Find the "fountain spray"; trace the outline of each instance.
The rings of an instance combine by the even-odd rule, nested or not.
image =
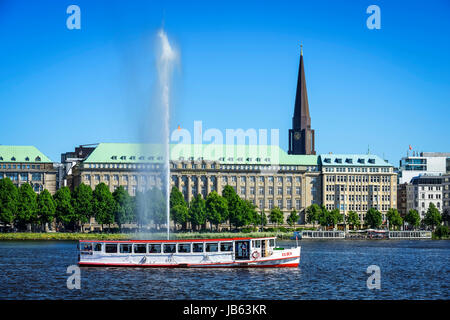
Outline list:
[[[161,46],[160,53],[158,57],[158,68],[159,82],[161,87],[162,93],[163,123],[163,137],[164,159],[164,169],[166,205],[167,223],[167,238],[169,241],[170,235],[170,136],[169,131],[170,109],[170,86],[173,67],[177,57],[177,53],[171,45],[168,39],[167,35],[162,28],[158,33],[159,40]]]

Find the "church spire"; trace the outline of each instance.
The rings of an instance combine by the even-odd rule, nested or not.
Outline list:
[[[296,94],[294,110],[294,115],[292,119],[292,128],[289,132],[289,154],[315,154],[314,145],[314,130],[311,130],[311,122],[306,85],[306,81],[303,58],[303,45],[301,45],[299,69],[298,74]]]

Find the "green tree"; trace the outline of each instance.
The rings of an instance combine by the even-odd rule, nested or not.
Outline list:
[[[295,226],[299,219],[299,216],[295,209],[293,209],[287,219],[287,223],[295,228]]]
[[[376,229],[380,227],[382,223],[382,216],[380,212],[376,209],[374,208],[370,208],[367,212],[365,218],[365,224],[371,227]]]
[[[284,222],[283,215],[282,211],[277,207],[274,207],[271,211],[269,217],[269,221],[274,224],[278,225]]]
[[[203,226],[206,222],[206,204],[201,194],[197,194],[197,195],[190,203],[188,213],[189,213],[190,221],[193,226],[195,230],[198,230],[198,226]]]
[[[116,205],[114,211],[114,219],[119,226],[120,229],[122,229],[122,225],[126,223],[130,223],[134,221],[134,213],[133,202],[131,197],[127,191],[125,190],[123,186],[119,186],[112,194],[114,198]]]
[[[308,223],[313,223],[313,226],[315,226],[315,223],[319,221],[319,218],[322,210],[320,206],[316,204],[313,204],[306,208],[306,219]]]
[[[9,178],[0,179],[0,222],[5,224],[9,224],[13,223],[17,211],[18,201],[18,190],[16,186],[12,182]]]
[[[324,207],[322,205],[318,214],[318,219],[319,225],[321,225],[323,227],[327,227],[331,225],[332,224],[332,220],[330,212]]]
[[[441,224],[442,219],[441,215],[439,211],[433,203],[430,203],[426,214],[424,220],[425,225],[432,227],[433,231],[435,228],[435,227]]]
[[[329,223],[329,225],[333,226],[333,228],[339,223],[343,221],[343,216],[338,208],[335,208],[330,212],[328,217]]]
[[[230,230],[231,230],[231,226],[233,222],[233,221],[237,221],[240,219],[236,219],[236,217],[242,209],[242,202],[240,198],[236,193],[233,187],[228,185],[227,185],[223,188],[222,195],[227,201],[228,209],[228,216],[224,219],[229,221],[230,226]]]
[[[352,226],[353,230],[354,229],[356,225],[357,227],[360,226],[361,223],[358,214],[354,211],[349,211],[348,214],[347,219],[347,223]]]
[[[213,191],[207,196],[206,201],[207,219],[211,224],[211,229],[213,223],[216,227],[216,230],[218,230],[219,224],[223,223],[228,215],[228,204],[226,199],[218,194],[216,191]]]
[[[417,210],[412,209],[406,214],[405,219],[405,221],[411,226],[415,229],[420,226],[420,216]]]
[[[175,224],[180,224],[183,230],[186,230],[186,225],[189,220],[188,206],[182,194],[177,187],[174,186],[171,191],[170,198],[170,212],[171,218]]]
[[[38,220],[41,225],[43,230],[45,230],[45,225],[53,222],[55,216],[56,208],[56,204],[53,198],[48,190],[44,189],[37,197],[37,208]]]
[[[106,224],[110,225],[114,223],[114,212],[116,205],[114,198],[107,185],[102,182],[96,186],[93,192],[93,198],[94,202],[93,207],[93,211],[95,218],[98,223],[102,225],[102,231],[103,229],[103,225]]]
[[[66,228],[73,230],[77,219],[76,215],[75,215],[73,206],[72,206],[70,189],[67,187],[62,187],[54,194],[53,198],[55,202],[56,206],[55,216],[58,223],[63,225],[65,229]]]
[[[24,229],[27,224],[33,224],[38,222],[37,215],[37,204],[36,200],[37,196],[30,184],[26,183],[20,186],[18,192],[18,202],[16,220],[17,225],[20,229]]]
[[[153,187],[147,191],[147,195],[149,212],[149,217],[152,222],[156,225],[158,230],[161,228],[161,225],[167,223],[166,199],[165,195],[161,189],[156,187]]]
[[[83,183],[75,188],[71,196],[72,198],[72,204],[76,218],[82,229],[84,224],[89,222],[91,217],[93,216],[93,192],[90,186]]]
[[[387,213],[387,218],[389,222],[389,227],[391,227],[391,226],[395,228],[395,227],[399,228],[403,224],[403,220],[398,212],[398,210],[393,208],[390,208]]]
[[[435,232],[434,232],[437,237],[441,239],[443,238],[447,238],[449,234],[449,232],[448,227],[443,225],[439,225],[435,230]]]
[[[238,208],[237,213],[233,218],[233,223],[235,227],[240,227],[247,226],[253,223],[254,225],[255,221],[253,220],[257,217],[256,207],[251,201],[247,200],[243,200],[239,198],[239,204]]]
[[[143,192],[137,191],[135,196],[134,203],[135,203],[134,210],[137,224],[139,229],[141,229],[143,225],[147,225],[150,221],[151,220],[150,215],[150,208],[148,198],[148,194]]]

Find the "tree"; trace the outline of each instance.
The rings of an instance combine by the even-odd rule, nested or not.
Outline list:
[[[114,211],[116,204],[113,196],[110,191],[108,186],[102,182],[96,186],[93,192],[93,198],[94,202],[93,207],[93,211],[95,218],[98,223],[102,225],[102,231],[103,229],[103,225],[106,224],[110,225],[110,224],[114,223]]]
[[[327,227],[331,225],[332,221],[330,213],[327,209],[322,206],[322,208],[318,207],[320,208],[320,210],[318,214],[318,219],[319,225],[324,226],[322,227]]]
[[[279,208],[278,207],[274,207],[271,211],[269,217],[269,221],[274,224],[278,225],[284,222],[283,215],[283,214]]]
[[[123,186],[119,186],[112,194],[114,198],[116,205],[114,211],[114,219],[121,230],[123,224],[132,222],[134,219],[134,211],[132,198],[124,188]]]
[[[233,222],[234,221],[236,221],[236,217],[239,213],[241,209],[242,205],[240,197],[237,195],[233,187],[227,185],[223,188],[222,195],[227,201],[228,209],[228,216],[224,219],[226,220],[228,219],[230,225],[230,229]]]
[[[228,215],[228,204],[226,199],[218,194],[216,191],[212,191],[206,198],[206,202],[207,220],[212,224],[216,225],[216,230],[218,230],[219,224],[223,223]]]
[[[200,226],[205,224],[206,222],[206,206],[205,201],[202,196],[201,194],[197,194],[197,195],[191,202],[189,208],[189,213],[190,221],[195,229],[197,229],[199,225]]]
[[[347,220],[348,224],[352,226],[353,230],[355,226],[359,226],[361,223],[358,214],[354,211],[349,211],[348,213]]]
[[[62,187],[54,194],[53,198],[55,202],[56,206],[55,214],[56,220],[59,224],[61,224],[66,228],[73,228],[75,224],[76,218],[72,204],[71,199],[71,195],[69,187]]]
[[[13,223],[17,211],[18,201],[18,190],[9,178],[0,179],[0,222],[5,224],[9,224]]]
[[[188,207],[183,195],[178,188],[174,186],[171,191],[170,198],[170,212],[171,218],[175,224],[180,224],[183,230],[186,230],[186,225],[189,220]]]
[[[435,227],[441,224],[442,218],[440,213],[433,203],[430,203],[426,214],[424,220],[425,225],[432,227],[433,231],[435,228]]]
[[[147,197],[149,213],[149,217],[152,222],[156,225],[158,230],[160,229],[162,224],[167,223],[166,199],[165,195],[161,189],[156,187],[153,187],[147,191]]]
[[[329,222],[330,223],[328,224],[333,226],[333,228],[339,223],[343,221],[343,216],[338,208],[334,208],[330,213],[328,217]]]
[[[374,208],[370,208],[367,212],[365,218],[365,224],[375,229],[380,227],[382,223],[382,217],[380,212]]]
[[[83,229],[83,224],[88,223],[90,219],[93,215],[93,192],[90,186],[82,183],[74,189],[74,191],[72,194],[72,205],[74,210],[74,214],[82,229]]]
[[[257,216],[256,207],[251,201],[247,200],[243,200],[239,198],[239,205],[237,208],[237,213],[233,218],[233,223],[235,227],[240,227],[249,225],[253,223],[255,223],[255,217]]]
[[[417,210],[412,209],[406,214],[405,219],[405,221],[415,229],[415,228],[419,227],[420,223],[420,216]]]
[[[135,196],[134,203],[135,203],[134,208],[135,215],[136,221],[137,224],[139,229],[144,225],[148,224],[150,221],[150,211],[148,198],[146,193],[141,192],[137,191]]]
[[[393,208],[390,208],[387,213],[387,218],[389,222],[390,225],[388,226],[398,227],[398,228],[403,225],[403,220],[398,212],[398,210]]]
[[[295,228],[295,224],[298,222],[299,218],[299,216],[295,209],[293,209],[287,219],[287,223]]]
[[[307,207],[306,211],[307,215],[306,214],[306,219],[308,223],[313,223],[313,226],[315,226],[315,223],[319,221],[319,217],[322,211],[320,206],[316,204],[313,204],[308,207]]]
[[[45,225],[52,222],[54,220],[56,209],[56,204],[52,197],[50,193],[47,189],[44,189],[37,197],[37,210],[38,220],[39,222],[42,226],[43,230],[45,230]]]
[[[18,202],[16,220],[17,225],[22,229],[28,224],[33,224],[38,222],[37,215],[37,211],[36,194],[30,184],[26,183],[20,186],[18,192]]]
[[[448,224],[450,221],[450,211],[447,209],[446,208],[443,212],[442,217],[442,222],[446,222]]]

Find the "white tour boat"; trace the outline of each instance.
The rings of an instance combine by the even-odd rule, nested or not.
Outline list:
[[[79,240],[79,266],[130,267],[299,267],[301,247],[283,248],[276,246],[275,237],[265,237],[263,238],[192,239],[188,240],[141,240],[119,241],[105,241]]]

